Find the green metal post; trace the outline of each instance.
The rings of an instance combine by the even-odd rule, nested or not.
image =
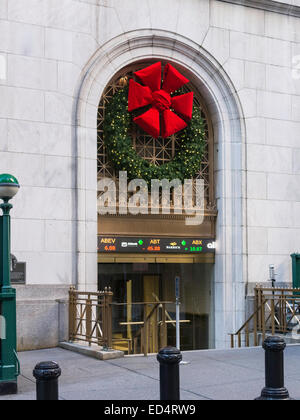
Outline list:
[[[300,288],[300,254],[293,254],[291,255],[292,259],[292,263],[293,281],[293,288]]]
[[[12,394],[17,392],[17,379],[19,372],[18,362],[16,350],[17,346],[16,327],[16,291],[11,287],[10,276],[10,266],[11,262],[10,253],[10,211],[12,206],[6,198],[3,203],[0,204],[3,214],[0,218],[0,249],[1,253],[0,258],[0,300],[1,310],[0,310],[2,329],[2,334],[0,342],[0,395]]]

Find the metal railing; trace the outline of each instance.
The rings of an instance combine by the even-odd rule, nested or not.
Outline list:
[[[122,349],[129,354],[142,354],[157,353],[159,349],[168,346],[168,325],[175,328],[176,322],[172,317],[169,310],[173,307],[175,313],[175,302],[159,301],[156,296],[154,302],[143,302],[117,303],[113,302],[113,294],[109,288],[101,292],[81,292],[71,288],[69,292],[69,340],[86,342],[90,347],[92,344],[108,348]],[[180,320],[181,323],[190,323],[190,320]]]
[[[157,352],[157,349],[167,345],[167,330],[166,305],[173,302],[144,302],[142,303],[133,303],[129,304],[125,303],[112,303],[113,311],[120,310],[121,309],[124,315],[128,308],[135,309],[135,316],[129,320],[125,320],[121,321],[120,311],[118,316],[114,317],[118,324],[115,330],[122,331],[123,339],[125,334],[128,344],[128,354],[145,354]],[[116,344],[119,339],[116,338],[114,340]]]
[[[108,348],[112,347],[112,327],[111,322],[112,318],[111,313],[111,306],[113,294],[110,290],[106,289],[101,292],[83,292],[77,291],[73,288],[70,288],[69,293],[69,341],[82,341],[87,342],[90,346],[94,344]]]
[[[257,287],[254,289],[255,297],[255,307],[253,313],[236,333],[230,334],[231,338],[231,347],[234,348],[237,344],[238,348],[243,346],[249,347],[250,345],[257,346],[260,342],[264,341],[267,334],[275,335],[276,334],[286,334],[291,332],[296,328],[300,329],[300,289],[286,288],[267,288]]]

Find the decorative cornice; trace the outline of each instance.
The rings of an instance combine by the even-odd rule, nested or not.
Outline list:
[[[235,4],[258,9],[276,13],[292,16],[300,18],[300,6],[293,5],[289,3],[283,3],[272,0],[217,0],[220,1]]]

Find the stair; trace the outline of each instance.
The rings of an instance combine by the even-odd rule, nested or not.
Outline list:
[[[276,336],[283,338],[287,345],[288,344],[300,344],[300,335],[297,339],[292,333],[282,334],[277,333]],[[269,335],[267,332],[266,337],[273,335],[270,333]],[[262,340],[262,334],[261,336],[261,342]]]
[[[114,334],[113,337],[113,348],[116,350],[122,351],[127,354],[129,354],[129,348],[131,344],[131,340],[123,337],[122,334]]]
[[[266,336],[276,335],[283,338],[287,344],[300,344],[300,300],[299,289],[281,288],[265,288],[257,286],[254,290],[255,292],[255,310],[239,330],[234,334],[230,334],[231,338],[231,347],[238,345],[238,347],[260,346]]]

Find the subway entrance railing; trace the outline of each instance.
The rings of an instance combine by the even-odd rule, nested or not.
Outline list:
[[[112,343],[111,313],[112,293],[108,290],[101,292],[85,292],[77,291],[72,286],[69,291],[69,341],[80,341],[87,342],[90,346],[94,344],[105,347],[111,347]]]
[[[281,334],[294,339],[300,338],[299,331],[300,333],[300,289],[296,288],[282,288],[276,287],[266,288],[257,286],[254,290],[254,312],[236,333],[230,334],[231,338],[231,347],[241,347],[258,346],[264,341],[267,335],[276,335]]]
[[[73,342],[78,341],[88,343],[89,346],[96,345],[101,346],[105,349],[111,348],[121,350],[128,354],[142,354],[157,353],[159,349],[169,345],[168,332],[171,328],[176,328],[176,321],[171,316],[175,311],[175,302],[160,301],[155,297],[153,302],[145,302],[119,303],[113,302],[113,294],[109,288],[99,292],[82,292],[71,288],[69,292],[69,340]],[[180,323],[190,323],[190,320],[180,320]]]

